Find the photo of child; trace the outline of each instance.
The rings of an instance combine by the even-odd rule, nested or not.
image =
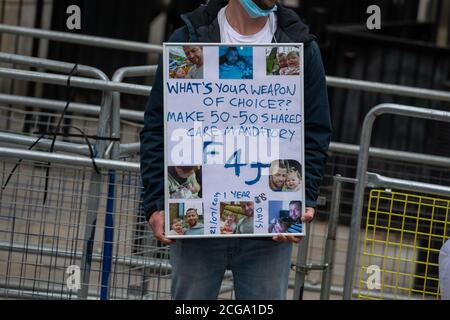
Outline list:
[[[187,74],[186,69],[184,68],[180,68],[178,69],[177,69],[175,73],[175,77],[173,78],[177,78],[182,79],[186,78]]]
[[[301,220],[302,212],[302,205],[301,201],[269,201],[269,227],[268,232],[277,234],[282,233],[302,233],[303,227]]]
[[[219,50],[219,79],[253,79],[253,47],[235,47],[221,46]]]
[[[204,231],[203,218],[203,206],[201,202],[187,202],[183,203],[169,203],[169,214],[170,230],[168,235],[203,235]]]
[[[266,50],[266,55],[267,75],[300,75],[300,53],[298,47],[274,47]]]
[[[184,235],[186,230],[184,227],[183,223],[183,219],[178,218],[174,218],[172,221],[171,230],[169,231],[169,235]]]
[[[221,218],[220,226],[221,234],[250,234],[254,232],[253,224],[254,208],[254,203],[249,201],[243,201],[239,202],[220,202],[220,220]]]
[[[269,171],[269,186],[271,190],[278,192],[296,192],[301,190],[302,174],[302,169],[301,165],[298,161],[294,160],[276,160],[271,163]]]
[[[278,54],[277,58],[279,70],[283,69],[288,67],[287,60],[287,55],[284,53],[282,52]]]
[[[204,62],[203,53],[203,48],[200,46],[182,46],[178,47],[170,47],[169,52],[169,79],[203,79],[203,66]]]
[[[195,199],[200,198],[201,184],[201,166],[168,166],[168,181],[167,181],[169,192],[169,199]]]
[[[286,181],[282,191],[300,191],[301,175],[300,171],[299,171],[295,168],[291,168],[287,170]]]
[[[236,229],[237,225],[236,223],[237,221],[237,215],[233,213],[229,213],[225,221],[221,221],[221,233],[224,234],[233,234]]]
[[[300,73],[300,59],[299,52],[297,51],[292,51],[287,54],[286,59],[287,57],[287,66],[280,69],[280,75],[299,75]]]

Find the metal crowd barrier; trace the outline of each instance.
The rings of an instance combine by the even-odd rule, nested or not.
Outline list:
[[[88,218],[85,228],[83,255],[81,264],[82,266],[81,272],[83,280],[79,296],[83,298],[87,298],[88,292],[88,285],[91,271],[93,234],[95,233],[95,226],[99,205],[97,197],[100,193],[102,178],[99,173],[92,171],[91,175],[89,196],[88,201]],[[0,53],[0,61],[15,64],[25,65],[40,68],[44,68],[53,71],[69,73],[74,68],[73,64],[66,63],[44,59],[30,57],[26,57],[10,54]],[[105,91],[99,116],[99,122],[97,128],[97,136],[107,138],[108,136],[110,127],[108,123],[111,117],[112,97],[112,91]],[[78,67],[77,74],[93,76],[105,82],[109,82],[109,78],[101,71],[91,67],[80,65]],[[103,158],[107,149],[108,140],[104,139],[99,139],[95,146],[96,157]],[[34,80],[30,73],[25,78],[20,78],[21,71],[16,70],[17,79],[28,80]],[[34,76],[38,77],[38,74],[49,76],[55,78],[59,76],[55,74],[36,73]],[[70,82],[67,75],[65,83],[57,82],[52,84],[66,85]],[[71,85],[75,79],[70,78]],[[78,78],[83,80],[90,81],[85,78]],[[107,260],[103,260],[104,264]]]
[[[353,291],[353,285],[357,256],[359,249],[360,232],[365,195],[365,189],[367,186],[374,187],[390,187],[419,192],[424,192],[443,195],[450,196],[450,188],[442,186],[435,186],[418,182],[406,181],[386,178],[382,179],[373,179],[369,180],[367,177],[367,170],[369,155],[370,140],[372,132],[373,125],[378,116],[385,114],[393,114],[430,120],[450,122],[450,112],[398,105],[390,104],[382,104],[372,109],[366,117],[364,123],[361,138],[361,144],[358,159],[357,175],[355,181],[355,185],[353,213],[351,220],[350,238],[348,244],[346,264],[346,268],[343,299],[351,299]]]
[[[18,158],[25,159],[5,188],[0,188],[0,264],[2,271],[0,281],[4,296],[13,297],[79,299],[98,299],[104,289],[104,261],[111,259],[108,297],[115,299],[169,299],[167,248],[157,246],[142,214],[141,201],[142,188],[140,184],[139,164],[97,158],[96,164],[102,171],[102,178],[111,170],[116,170],[116,178],[114,184],[116,191],[112,200],[108,188],[112,187],[110,182],[106,185],[103,180],[98,183],[99,193],[93,196],[89,185],[92,161],[89,157],[55,154],[45,152],[21,150],[10,148],[0,148],[0,183],[3,187],[11,168]],[[101,224],[106,218],[111,201],[116,204],[114,247],[110,256],[105,256],[103,233],[107,228]],[[79,266],[81,273],[79,280],[80,290],[69,290],[67,271],[69,266]],[[45,173],[48,163],[52,163],[49,180],[48,199],[44,205],[42,201],[44,191]],[[91,250],[87,253],[85,249],[85,229],[90,229],[93,233],[89,243]],[[95,210],[96,220],[92,222],[89,218],[92,209],[89,203],[93,198],[97,204]],[[84,277],[83,270],[85,258],[89,256],[89,277]]]
[[[390,275],[396,279],[406,276],[411,279],[424,277],[414,273],[410,268],[406,270],[395,263],[404,260],[402,248],[412,248],[410,244],[402,242],[403,237],[383,241],[379,239],[379,231],[412,235],[416,238],[424,234],[405,229],[405,222],[399,226],[390,226],[391,215],[415,219],[415,224],[410,222],[417,229],[425,221],[429,221],[419,209],[416,213],[416,217],[412,217],[410,205],[418,205],[417,201],[408,201],[408,199],[431,199],[416,194],[432,194],[438,196],[450,196],[450,187],[408,180],[392,178],[373,173],[366,172],[367,187],[372,189],[368,205],[369,212],[367,217],[365,238],[362,252],[357,249],[356,254],[361,263],[355,262],[355,269],[360,269],[358,288],[352,288],[351,296],[365,299],[417,299],[421,297],[429,300],[429,292],[422,290],[403,287],[397,283],[397,287],[385,283],[384,278],[382,277],[382,287],[372,290],[367,290],[367,279],[363,279],[363,272],[369,268],[364,263],[364,257],[369,257],[370,265],[374,265],[373,258],[379,259],[378,266],[386,264],[385,260],[394,260],[390,269],[386,266],[381,270],[382,276],[386,274]],[[322,273],[321,300],[329,300],[331,293],[343,295],[343,289],[332,288],[333,269],[336,265],[336,231],[339,214],[339,208],[341,203],[342,185],[346,183],[355,184],[358,179],[343,177],[337,174],[334,178],[330,215],[324,258],[324,263],[329,267]],[[391,207],[379,212],[379,204],[373,205],[380,197],[373,197],[372,192],[386,195],[381,198],[402,203],[401,216]],[[386,252],[382,253],[367,249],[366,243],[384,244]],[[446,230],[445,228],[439,228],[440,235],[436,231],[428,235],[431,237],[444,238]],[[401,194],[391,190],[401,190],[405,192],[409,191],[411,194],[402,194],[403,199],[395,199],[395,195]],[[396,289],[399,287],[401,291],[405,291],[409,294],[394,292],[384,292],[385,288]],[[449,218],[444,215],[439,222],[443,224],[450,224]],[[410,257],[411,265],[421,264],[414,257]],[[436,249],[418,247],[435,254]],[[420,203],[425,207],[433,207],[424,201]],[[439,202],[445,203],[449,200],[433,199]],[[433,296],[438,297],[437,286]],[[380,220],[382,219],[376,215],[385,216],[385,221]],[[436,263],[426,261],[428,265],[435,265]],[[376,218],[370,220],[370,214]],[[382,190],[375,190],[378,188],[385,188]],[[450,239],[450,234],[446,236]]]
[[[90,191],[88,195],[88,207],[84,235],[84,239],[81,274],[81,289],[78,293],[78,298],[87,298],[91,273],[93,246],[95,236],[99,205],[99,196],[103,182],[103,176],[94,170],[91,172],[90,185]],[[78,77],[71,77],[70,82],[73,87],[81,87],[100,90],[106,90],[108,99],[105,105],[109,107],[107,113],[102,109],[100,113],[100,120],[105,119],[105,121],[100,121],[98,128],[99,137],[107,138],[110,127],[109,122],[111,118],[111,113],[112,91],[117,89],[117,87],[125,92],[132,93],[140,92],[141,94],[148,95],[148,88],[143,86],[119,84],[115,82],[110,81],[106,78],[103,80],[97,80]],[[105,221],[105,235],[103,252],[102,271],[101,282],[102,280],[101,298],[106,300],[109,296],[109,286],[108,286],[112,260],[111,253],[113,249],[112,241],[113,237],[114,223],[113,217],[116,205],[114,198],[116,190],[114,186],[116,177],[115,171],[111,170],[108,175],[108,198],[107,215]],[[20,80],[24,80],[49,83],[60,85],[66,85],[70,77],[60,75],[0,68],[0,77],[6,76]],[[100,139],[96,146],[97,157],[102,158],[112,149],[114,156],[118,157],[118,148],[111,143],[107,149],[108,140]],[[55,69],[61,67],[54,62],[51,62],[40,59],[31,59],[30,64],[38,64],[48,66]],[[19,60],[18,57],[10,56],[10,60]],[[120,133],[115,132],[115,136],[120,136]],[[69,66],[73,69],[72,65],[66,64],[65,67]]]

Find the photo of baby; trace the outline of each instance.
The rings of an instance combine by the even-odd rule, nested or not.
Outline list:
[[[274,47],[266,50],[266,55],[267,75],[300,75],[300,52],[298,47]]]
[[[219,79],[253,79],[253,48],[240,46],[241,47],[235,47],[221,46],[219,50]]]
[[[300,191],[301,184],[302,180],[302,169],[301,165],[298,161],[294,160],[276,160],[271,163],[269,171],[269,186],[273,191],[280,192],[295,192]]]
[[[301,220],[302,210],[302,205],[301,201],[269,201],[269,228],[268,232],[277,234],[282,233],[302,233],[303,227]]]
[[[253,222],[254,210],[254,203],[250,201],[243,201],[239,202],[220,202],[220,226],[221,234],[250,234],[254,232]]]
[[[300,191],[301,175],[300,171],[294,167],[293,167],[289,169],[288,170],[287,172],[285,186],[284,185],[282,191]]]
[[[237,225],[237,215],[233,213],[229,213],[226,217],[225,221],[221,221],[221,233],[224,234],[233,234],[236,229]]]
[[[203,79],[203,66],[204,62],[203,53],[203,48],[199,46],[181,46],[177,47],[170,47],[169,52],[169,79]]]
[[[170,229],[168,235],[204,235],[203,214],[203,206],[201,202],[187,202],[183,203],[169,203]]]
[[[201,166],[168,166],[168,175],[167,186],[169,190],[169,199],[194,199],[201,198]]]
[[[169,233],[169,235],[184,235],[186,230],[184,223],[184,220],[180,218],[174,218],[172,221],[171,229]]]

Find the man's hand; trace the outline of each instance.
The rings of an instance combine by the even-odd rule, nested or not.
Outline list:
[[[291,235],[282,235],[281,234],[274,236],[272,239],[279,242],[285,242],[298,243],[300,242],[302,238],[293,236]],[[310,222],[313,220],[315,213],[315,209],[311,207],[307,207],[304,214],[303,213],[302,218],[301,217],[302,222]]]
[[[301,220],[303,221],[301,222],[310,222],[314,219],[315,213],[315,208],[310,207],[306,207],[306,211],[305,212],[302,216]]]
[[[153,231],[155,238],[162,242],[163,243],[169,245],[174,243],[175,241],[169,239],[165,237],[164,232],[164,211],[155,211],[151,216],[149,222],[150,227]]]

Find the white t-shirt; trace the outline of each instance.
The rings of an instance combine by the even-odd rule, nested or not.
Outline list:
[[[218,23],[220,27],[220,34],[222,43],[240,43],[244,44],[263,43],[271,43],[275,33],[277,26],[276,15],[273,13],[270,14],[266,24],[260,31],[255,34],[251,35],[242,35],[235,31],[228,21],[225,12],[227,6],[219,10],[218,17]]]

